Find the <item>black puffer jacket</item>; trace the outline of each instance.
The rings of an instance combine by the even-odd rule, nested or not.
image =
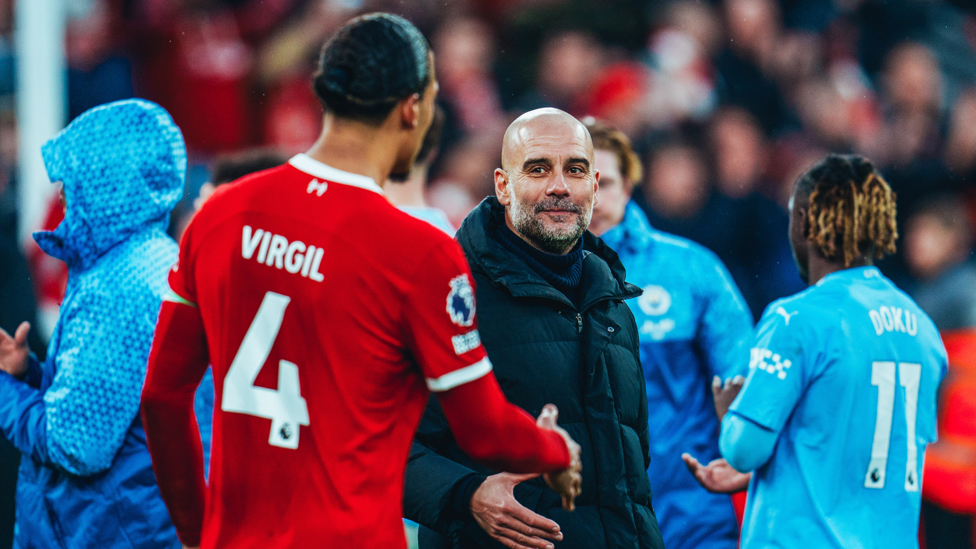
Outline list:
[[[574,513],[564,512],[557,494],[546,487],[541,477],[516,486],[515,496],[522,505],[559,523],[564,538],[559,548],[663,548],[656,518],[651,507],[651,489],[646,474],[649,445],[644,377],[639,360],[637,327],[633,315],[623,300],[637,296],[641,290],[625,282],[625,271],[614,252],[591,234],[586,232],[579,308],[490,236],[504,221],[504,208],[493,197],[487,199],[466,218],[457,236],[470,264],[477,287],[476,298],[479,329],[499,383],[509,400],[535,416],[550,402],[559,407],[559,422],[582,447],[583,491]],[[407,467],[404,502],[405,516],[421,523],[421,548],[448,547],[503,547],[491,539],[463,509],[459,502],[468,478],[494,474],[474,462],[458,448],[435,398],[431,400],[420,425]]]

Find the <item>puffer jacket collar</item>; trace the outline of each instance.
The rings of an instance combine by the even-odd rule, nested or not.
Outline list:
[[[489,196],[467,216],[457,233],[457,239],[465,251],[472,270],[481,271],[493,285],[504,287],[515,297],[536,297],[557,301],[569,307],[574,307],[568,298],[495,240],[492,235],[504,222],[504,206],[499,203],[496,197]],[[639,288],[627,282],[625,269],[617,254],[599,238],[588,231],[583,236],[584,270],[580,293],[580,310],[586,310],[594,304],[607,299],[622,300],[637,297],[642,292]]]

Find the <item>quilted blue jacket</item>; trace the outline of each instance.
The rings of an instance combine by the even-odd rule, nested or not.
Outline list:
[[[58,323],[50,343],[47,361],[42,366],[33,361],[23,382],[0,372],[0,429],[22,453],[17,492],[16,548],[176,548],[180,546],[156,484],[139,415],[140,395],[161,298],[167,287],[167,271],[177,259],[177,245],[165,233],[170,211],[181,197],[187,161],[182,135],[168,114],[156,104],[140,100],[126,100],[95,108],[78,117],[64,131],[43,146],[42,153],[50,179],[63,182],[68,207],[64,220],[55,231],[35,233],[34,238],[46,253],[67,262],[69,280]]]
[[[712,375],[724,377],[748,373],[749,350],[752,334],[752,321],[743,299],[725,267],[714,253],[695,243],[654,229],[639,206],[630,201],[621,223],[602,236],[603,241],[617,252],[626,269],[628,281],[644,289],[640,297],[628,301],[639,328],[640,356],[646,383],[651,461],[648,471],[654,497],[654,505],[665,546],[669,549],[736,549],[738,530],[729,496],[707,493],[687,471],[680,457],[683,452],[691,453],[704,463],[720,457],[718,446],[719,427],[710,390]]]

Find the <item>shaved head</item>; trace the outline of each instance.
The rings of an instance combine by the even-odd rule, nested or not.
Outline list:
[[[517,118],[508,128],[504,137],[502,153],[502,168],[495,171],[495,183],[498,200],[506,209],[506,224],[525,241],[542,251],[561,255],[569,252],[584,234],[590,222],[600,174],[594,168],[594,151],[591,138],[585,126],[569,114],[557,109],[545,108],[531,111]]]
[[[593,160],[593,147],[591,138],[585,126],[571,115],[561,110],[553,108],[540,108],[523,114],[510,124],[506,131],[503,139],[502,156],[502,168],[508,172],[512,169],[513,163],[518,162],[525,146],[530,142],[536,140],[549,133],[553,130],[567,128],[574,134],[588,152],[587,159],[592,166]]]

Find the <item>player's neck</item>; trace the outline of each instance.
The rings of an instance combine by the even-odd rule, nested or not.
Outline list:
[[[861,256],[854,258],[849,266],[845,266],[842,262],[831,261],[815,253],[811,253],[809,261],[809,285],[814,285],[822,279],[830,274],[851,268],[856,268],[873,265],[869,257]]]
[[[310,157],[336,169],[373,178],[378,185],[384,185],[396,161],[395,155],[390,152],[397,150],[397,145],[383,127],[374,127],[352,121],[338,119],[326,114],[322,133],[306,154]]]

